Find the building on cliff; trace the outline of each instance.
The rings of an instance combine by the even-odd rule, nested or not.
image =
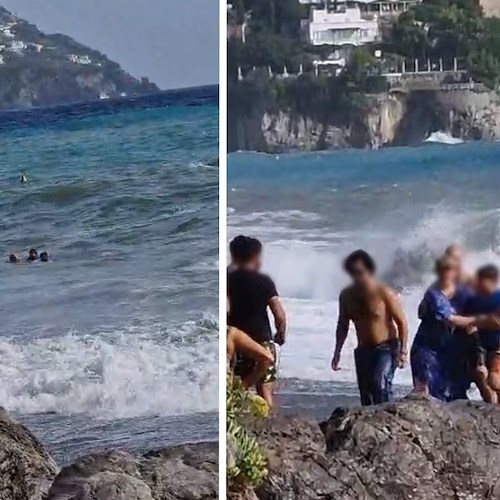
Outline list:
[[[308,18],[303,21],[302,25],[303,35],[306,41],[314,45],[333,45],[338,46],[347,45],[358,46],[379,41],[383,24],[395,18],[421,0],[351,0],[337,1],[333,7],[326,4],[320,7],[315,6],[315,0],[300,0],[311,5]]]

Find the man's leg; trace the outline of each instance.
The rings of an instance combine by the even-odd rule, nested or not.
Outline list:
[[[228,329],[228,357],[231,353],[231,360],[235,353],[244,355],[245,358],[254,361],[254,366],[250,368],[249,363],[245,363],[246,369],[241,373],[242,381],[245,387],[251,387],[257,384],[257,383],[274,364],[274,354],[265,346],[261,345],[239,329],[233,328]]]
[[[370,353],[368,349],[357,347],[354,352],[357,379],[361,403],[364,406],[372,405],[373,401],[371,392],[372,388],[371,379],[371,364]]]
[[[392,387],[392,379],[394,375],[395,363],[394,364],[393,350],[389,344],[382,345],[373,349],[373,370],[371,376],[372,385],[373,403],[378,404],[389,401],[391,399]]]
[[[500,400],[500,352],[490,352],[487,357],[488,377],[488,384],[492,391],[494,391],[496,397],[492,402],[497,404]]]
[[[274,382],[270,382],[266,383],[259,383],[257,386],[257,394],[265,400],[270,408],[274,407],[273,406],[274,388]]]
[[[260,381],[256,384],[257,394],[260,396],[267,402],[269,408],[273,408],[274,385],[277,375],[276,367],[275,362],[276,355],[274,345],[272,343],[265,347],[272,356],[273,362],[266,370],[264,374],[260,377]]]
[[[483,401],[491,403],[496,403],[498,399],[495,391],[490,387],[489,380],[489,375],[487,365],[487,354],[484,348],[477,342],[475,355],[472,360],[473,362],[473,367],[472,371],[473,375],[473,379],[482,397]]]

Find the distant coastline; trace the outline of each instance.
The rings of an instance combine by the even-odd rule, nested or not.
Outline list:
[[[25,109],[0,110],[0,132],[14,128],[36,126],[58,121],[59,117],[65,114],[69,108],[75,111],[79,116],[114,113],[121,108],[125,110],[138,109],[145,109],[158,106],[160,102],[162,106],[199,106],[212,105],[217,106],[219,101],[219,86],[215,84],[207,85],[160,91],[140,96],[128,97],[119,97],[102,100],[96,100],[47,106],[42,106]]]

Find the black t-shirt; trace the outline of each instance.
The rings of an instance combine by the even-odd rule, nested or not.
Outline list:
[[[270,299],[278,295],[275,285],[271,278],[266,275],[256,272],[249,271],[241,269],[232,270],[228,275],[228,295],[230,303],[230,312],[228,318],[228,324],[241,330],[258,342],[266,342],[272,339],[271,329],[267,313],[267,309]]]

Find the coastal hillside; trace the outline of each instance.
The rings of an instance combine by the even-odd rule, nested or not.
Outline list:
[[[241,0],[228,7],[228,151],[249,150],[276,152],[343,148],[347,147],[374,148],[385,146],[419,144],[437,131],[465,140],[499,140],[500,133],[500,18],[494,16],[500,0],[389,0],[346,1],[319,3],[284,0],[280,3],[257,0]]]
[[[160,90],[146,78],[138,80],[123,70],[119,64],[110,60],[104,55],[75,41],[70,37],[63,34],[45,34],[34,25],[14,15],[0,5],[0,109],[28,108],[34,106],[45,106],[129,95],[139,95]]]

